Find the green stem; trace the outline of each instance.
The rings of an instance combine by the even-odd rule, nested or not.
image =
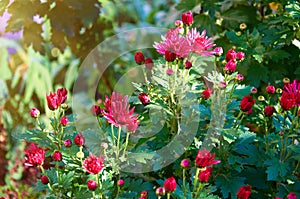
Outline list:
[[[236,82],[235,80],[234,83],[230,92],[229,96],[229,100],[232,98],[233,92],[235,88]]]
[[[117,152],[116,150],[117,158],[119,157],[120,147],[121,132],[121,126],[119,126],[118,131],[117,147]]]
[[[167,193],[167,199],[170,199],[171,193]]]
[[[96,181],[98,185],[97,187],[99,194],[100,198],[102,198],[101,185],[100,180],[98,174],[96,174],[95,177],[96,177]]]
[[[113,145],[115,145],[115,141],[114,130],[114,126],[115,125],[111,124],[111,134]]]
[[[197,168],[196,171],[196,173],[194,177],[194,182],[193,193],[195,193],[198,181],[198,177],[200,170],[200,168]]]
[[[186,169],[183,169],[183,184],[184,198],[186,199],[186,185],[185,178],[186,180],[186,176],[185,172],[186,174]]]
[[[267,118],[264,119],[265,123],[265,132],[266,146],[266,150],[267,152],[269,147],[268,136],[268,125]]]
[[[56,170],[58,182],[59,185],[60,183],[60,179],[59,166],[57,161],[56,163]]]
[[[96,199],[95,194],[94,190],[93,192],[92,190],[92,198],[95,199]]]
[[[125,155],[127,148],[129,140],[130,132],[128,132],[127,131],[125,144],[123,156],[125,157]]]
[[[195,199],[197,199],[199,194],[203,187],[203,185],[204,184],[200,183],[197,189],[197,190],[196,194]]]

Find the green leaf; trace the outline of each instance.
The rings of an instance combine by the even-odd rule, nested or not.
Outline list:
[[[188,11],[193,9],[196,5],[200,4],[201,1],[199,0],[182,0],[177,4],[176,9],[179,10]]]
[[[267,160],[263,163],[267,166],[266,174],[267,172],[267,180],[270,181],[276,181],[280,180],[285,179],[287,172],[288,174],[289,169],[289,165],[287,162],[283,162],[276,158],[272,158],[274,159]]]
[[[82,132],[83,136],[84,134],[85,140],[85,144],[89,151],[95,155],[98,156],[103,149],[102,150],[101,143],[105,140],[104,135],[105,137],[104,131],[103,133],[101,129],[92,129],[94,130],[89,129]]]
[[[256,22],[256,11],[255,7],[249,6],[236,6],[238,7],[233,7],[220,14],[223,19],[222,25],[228,29],[233,28],[238,28],[241,23],[252,24]]]
[[[0,79],[7,80],[11,79],[12,75],[12,73],[9,67],[8,58],[8,52],[7,48],[1,46],[0,51],[0,61],[1,59],[0,66],[0,71],[1,71],[0,75]]]
[[[246,178],[240,177],[236,177],[220,175],[216,178],[215,182],[216,186],[220,188],[223,197],[221,198],[225,198],[237,199],[236,194],[240,187],[244,185],[244,182]]]
[[[250,82],[250,84],[256,87],[259,87],[261,83],[261,81],[267,82],[268,78],[268,69],[265,67],[256,62],[252,62],[252,63],[248,69],[248,73],[247,78]]]

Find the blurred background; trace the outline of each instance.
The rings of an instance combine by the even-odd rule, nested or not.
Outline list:
[[[272,1],[268,0],[213,0],[209,1],[201,0],[168,0],[164,1],[156,0],[63,0],[0,0],[0,7],[0,172],[0,197],[9,198],[36,198],[41,194],[34,191],[33,186],[36,181],[34,177],[37,170],[33,168],[25,168],[23,164],[24,150],[26,143],[15,139],[13,135],[32,127],[33,120],[29,114],[30,108],[37,107],[45,117],[48,113],[46,107],[45,94],[60,87],[68,88],[70,100],[72,96],[72,89],[79,67],[91,50],[107,38],[135,28],[152,27],[171,28],[176,19],[181,19],[181,13],[189,10],[193,10],[194,20],[194,25],[199,31],[206,30],[208,36],[213,38],[216,44],[223,47],[225,53],[230,47],[246,53],[246,58],[238,70],[246,77],[244,83],[257,87],[260,92],[266,92],[261,89],[267,84],[280,85],[284,76],[292,79],[300,77],[300,6],[299,2],[291,0]],[[105,72],[100,81],[94,100],[101,101],[106,94],[110,94],[119,78],[134,65],[133,53],[117,58]],[[152,49],[145,49],[144,54],[154,59],[159,55]],[[104,49],[109,53],[113,49]],[[156,35],[158,42],[161,35]],[[91,76],[91,81],[98,78]]]

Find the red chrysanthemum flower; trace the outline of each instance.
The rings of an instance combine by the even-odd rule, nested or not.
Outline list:
[[[91,154],[90,155],[90,156],[86,158],[83,162],[83,166],[87,172],[91,173],[92,174],[97,174],[101,172],[103,170],[104,166],[103,161],[104,163],[104,158],[100,158],[95,156]]]
[[[206,34],[206,30],[203,30],[201,34],[198,32],[196,28],[194,28],[189,31],[187,35],[187,40],[189,44],[191,47],[191,51],[204,56],[210,56],[215,54],[216,52],[213,50],[212,49],[215,45],[212,41],[212,39],[207,37]],[[219,50],[219,49],[220,48],[216,49]]]
[[[64,88],[60,88],[54,93],[50,92],[49,95],[46,95],[47,103],[50,110],[54,110],[58,108],[61,104],[65,102],[67,98],[67,90]]]
[[[240,104],[240,109],[245,112],[247,112],[252,109],[253,106],[256,100],[251,97],[253,96],[244,96],[241,101]]]
[[[128,131],[132,131],[132,132],[136,130],[138,126],[137,115],[134,114],[134,106],[131,110],[128,103],[128,96],[124,96],[124,99],[122,95],[123,94],[117,94],[114,91],[109,99],[106,95],[105,106],[104,116],[108,121],[108,122],[118,127],[121,126],[126,126],[128,130]]]
[[[220,160],[214,160],[215,158],[215,154],[211,154],[209,151],[205,150],[199,150],[197,155],[196,158],[195,162],[197,167],[205,167],[220,163]]]
[[[280,100],[280,104],[283,110],[289,110],[295,106],[296,104],[296,99],[294,94],[293,93],[283,92],[281,97]]]
[[[284,85],[283,92],[283,94],[287,93],[292,94],[294,95],[295,101],[295,105],[300,106],[300,80],[295,80],[291,83],[288,83]]]
[[[32,143],[31,144],[29,148],[30,149],[25,149],[25,165],[30,166],[34,166],[43,165],[43,164],[45,157],[45,151],[41,148],[39,148],[36,144]]]
[[[240,188],[237,193],[237,198],[240,199],[248,199],[251,193],[251,186],[249,185],[245,186],[240,187]]]
[[[165,191],[171,193],[175,191],[176,189],[176,181],[174,177],[169,177],[171,178],[167,178],[164,184],[164,187]]]
[[[198,177],[200,182],[204,183],[208,181],[210,176],[212,172],[212,167],[209,167],[207,168],[203,171],[200,172]]]

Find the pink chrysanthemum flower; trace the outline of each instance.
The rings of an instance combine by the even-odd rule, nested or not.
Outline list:
[[[163,41],[158,43],[156,42],[155,41],[154,46],[159,53],[165,55],[166,51],[170,52],[175,53],[178,58],[186,58],[190,52],[191,50],[189,43],[186,38],[178,33],[178,30],[174,29],[169,29],[166,34],[164,38],[162,35],[162,39]]]
[[[32,143],[31,144],[29,148],[25,150],[25,165],[30,166],[34,166],[43,165],[43,164],[45,157],[45,151],[41,148],[39,148],[36,144]]]
[[[134,114],[134,106],[131,110],[128,104],[128,96],[124,96],[124,99],[122,95],[123,94],[118,94],[114,92],[113,92],[110,98],[106,97],[105,103],[104,104],[106,109],[103,114],[104,116],[108,121],[110,123],[118,127],[121,126],[126,126],[128,130],[129,131],[134,132],[137,128],[138,126],[137,115]]]
[[[103,161],[104,163],[104,158],[100,158],[95,156],[91,154],[90,155],[90,156],[86,158],[83,162],[83,166],[87,172],[91,173],[92,174],[97,174],[101,172],[103,170],[104,166]]]
[[[216,45],[212,42],[212,39],[207,37],[206,34],[206,30],[203,30],[201,34],[201,35],[196,34],[197,36],[194,40],[193,45],[192,43],[193,51],[196,53],[205,56],[209,56],[214,55],[214,52],[212,48]],[[195,37],[194,35],[193,38]],[[191,32],[193,32],[192,30]],[[194,32],[193,34],[195,34]]]

